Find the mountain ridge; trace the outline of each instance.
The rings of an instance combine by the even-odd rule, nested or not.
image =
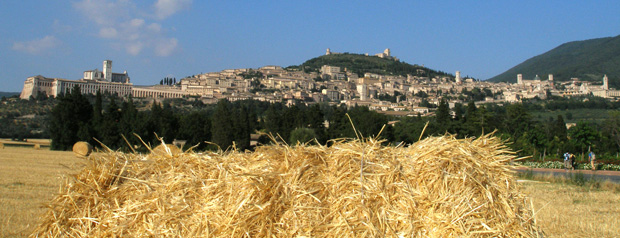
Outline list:
[[[553,74],[555,81],[567,81],[573,78],[578,78],[585,81],[601,81],[604,75],[608,76],[610,80],[610,86],[615,87],[620,86],[620,34],[619,36],[598,38],[564,43],[542,54],[533,57],[515,66],[500,74],[487,80],[491,82],[516,82],[517,74],[522,74],[524,79],[531,79],[538,75],[545,80],[548,74]]]

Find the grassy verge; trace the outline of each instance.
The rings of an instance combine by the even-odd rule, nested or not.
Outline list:
[[[519,161],[514,163],[515,164],[533,168],[537,168],[560,169],[564,169],[564,161],[546,161],[542,162],[536,161],[525,161],[523,162]],[[620,165],[612,164],[596,163],[596,169],[599,170],[620,171]],[[590,163],[574,163],[575,169],[584,170],[591,170],[592,167]]]

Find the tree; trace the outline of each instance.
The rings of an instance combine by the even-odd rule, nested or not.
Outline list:
[[[463,117],[464,112],[463,109],[463,105],[460,103],[456,103],[454,107],[454,114],[455,112],[454,120],[456,121],[460,121]]]
[[[185,115],[182,115],[180,119],[180,124],[178,138],[186,140],[186,145],[193,146],[198,145],[197,149],[205,149],[207,145],[203,142],[211,141],[211,120],[209,116],[205,111],[193,111]]]
[[[166,143],[172,143],[177,136],[177,132],[179,127],[178,123],[178,119],[174,112],[173,112],[171,107],[169,103],[164,103],[164,105],[161,113],[160,122],[160,133],[159,135],[163,138]]]
[[[617,146],[617,150],[618,149],[620,148],[620,112],[618,111],[612,111],[609,113],[609,117],[604,124],[605,125],[605,129],[610,135],[610,136],[613,140]]]
[[[312,129],[319,143],[323,144],[327,141],[325,129],[324,124],[325,119],[324,118],[324,114],[321,109],[321,106],[318,104],[314,104],[308,109],[306,118],[308,121],[309,128]]]
[[[448,123],[449,123],[451,118],[450,111],[449,107],[447,103],[444,99],[442,99],[436,111],[436,115],[435,120],[443,129],[444,132],[447,128]]]
[[[106,108],[105,114],[103,116],[103,122],[101,126],[100,134],[101,138],[99,138],[103,144],[112,149],[118,148],[122,145],[123,141],[121,135],[121,131],[119,126],[121,118],[121,114],[120,109],[116,103],[113,97],[110,100],[110,102]]]
[[[98,139],[100,139],[101,129],[103,121],[103,102],[102,95],[100,90],[98,90],[96,94],[95,105],[94,103],[93,112],[93,116],[91,121],[90,122],[90,126],[92,129],[92,137],[94,137]],[[91,138],[87,141],[93,145],[98,147],[100,145],[97,143],[95,143],[94,139]]]
[[[225,99],[222,99],[218,101],[213,117],[211,128],[212,142],[218,145],[225,150],[232,146],[233,136],[233,126],[232,121],[231,106],[229,101]]]
[[[561,141],[566,141],[567,139],[567,132],[566,123],[565,123],[563,118],[562,115],[558,115],[553,127],[553,132],[560,140]]]
[[[507,106],[506,112],[505,127],[506,132],[510,133],[514,138],[520,137],[522,133],[527,132],[531,124],[531,117],[530,115],[522,104],[512,104]]]
[[[276,107],[279,106],[281,107],[281,104],[271,104],[265,113],[264,121],[264,125],[267,132],[272,133],[277,138],[278,134],[282,135],[282,131],[281,127],[283,126],[284,120],[280,112]]]
[[[251,131],[249,119],[249,115],[245,106],[241,105],[238,109],[235,110],[235,115],[233,118],[233,135],[236,147],[242,151],[250,148],[250,137]]]
[[[597,144],[600,137],[599,133],[593,126],[585,122],[579,121],[576,126],[572,127],[568,132],[570,137],[576,144],[577,148],[581,149],[582,153],[586,152],[592,146]]]
[[[133,134],[139,132],[137,128],[138,126],[137,121],[138,123],[138,112],[134,104],[131,95],[122,103],[121,109],[120,132],[123,136],[124,135],[131,145],[138,145],[142,143]],[[122,143],[123,146],[126,146],[126,143]]]
[[[93,108],[85,97],[81,93],[80,87],[76,85],[71,91],[67,92],[64,96],[60,95],[58,104],[52,109],[50,117],[50,136],[52,140],[51,149],[56,150],[69,150],[78,140],[89,140],[85,136],[90,136],[89,129],[83,127],[89,127],[89,122],[93,114]]]
[[[314,140],[317,136],[314,131],[313,129],[307,128],[297,128],[290,132],[292,133],[291,134],[289,140],[289,144],[291,145],[295,145],[298,143],[305,143],[309,142],[310,144],[314,144],[315,142]]]

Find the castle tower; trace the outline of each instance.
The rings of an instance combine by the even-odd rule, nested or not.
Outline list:
[[[363,101],[367,100],[368,98],[368,88],[366,84],[361,84],[357,85],[357,90],[360,95],[360,100]]]
[[[103,63],[103,72],[105,81],[111,82],[112,78],[112,61],[110,60],[105,60]]]
[[[456,71],[455,76],[455,80],[457,84],[460,84],[461,82],[461,78],[460,71]]]
[[[384,50],[384,55],[388,57],[392,55],[390,55],[390,50],[391,49],[387,48]]]
[[[330,55],[331,53],[330,48],[327,48],[326,53],[326,55]]]
[[[554,83],[553,74],[549,74],[548,76],[548,80],[550,85],[552,89],[555,89]]]
[[[523,83],[523,78],[522,74],[517,74],[517,84],[522,85]]]
[[[603,78],[603,82],[602,89],[605,90],[609,90],[608,78],[606,74],[605,74]]]

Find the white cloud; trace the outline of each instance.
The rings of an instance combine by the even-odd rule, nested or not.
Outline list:
[[[179,11],[183,10],[187,8],[192,4],[192,0],[157,0],[157,1],[154,6],[155,8],[155,15],[160,19],[164,19],[174,14]]]
[[[157,33],[161,32],[161,25],[156,23],[151,23],[153,24],[150,24],[147,28],[151,31],[155,33]]]
[[[82,0],[84,1],[77,2],[73,4],[74,8],[91,20],[95,21],[98,25],[109,26],[114,25],[118,19],[123,19],[129,16],[130,10],[133,9],[133,4],[128,0],[106,1],[108,0]]]
[[[129,54],[134,56],[144,53],[151,53],[155,55],[165,57],[173,53],[178,46],[178,42],[176,38],[168,36],[166,29],[163,29],[160,21],[184,9],[189,8],[193,0],[157,0],[154,6],[154,12],[148,13],[143,12],[131,0],[82,0],[73,4],[74,9],[81,13],[88,19],[92,21],[98,31],[98,36],[102,38],[110,40],[112,45],[118,45]]]
[[[141,42],[137,41],[138,42],[132,42],[126,45],[127,52],[132,55],[138,55],[142,50],[144,46],[145,45]]]
[[[176,38],[173,38],[169,39],[164,39],[157,42],[155,47],[155,51],[158,56],[167,56],[173,53],[173,52],[177,47],[178,42]]]
[[[32,54],[37,54],[56,47],[61,43],[56,37],[47,35],[43,38],[30,41],[20,42],[14,42],[12,49],[18,51],[26,52]]]
[[[115,28],[111,27],[107,27],[105,28],[101,28],[99,32],[99,36],[105,38],[115,38],[118,36],[118,32]]]
[[[132,19],[130,22],[130,26],[136,28],[138,28],[144,25],[144,19]]]
[[[61,33],[70,32],[72,29],[73,28],[69,25],[65,25],[61,23],[58,19],[55,19],[52,25],[52,29],[57,33]]]

